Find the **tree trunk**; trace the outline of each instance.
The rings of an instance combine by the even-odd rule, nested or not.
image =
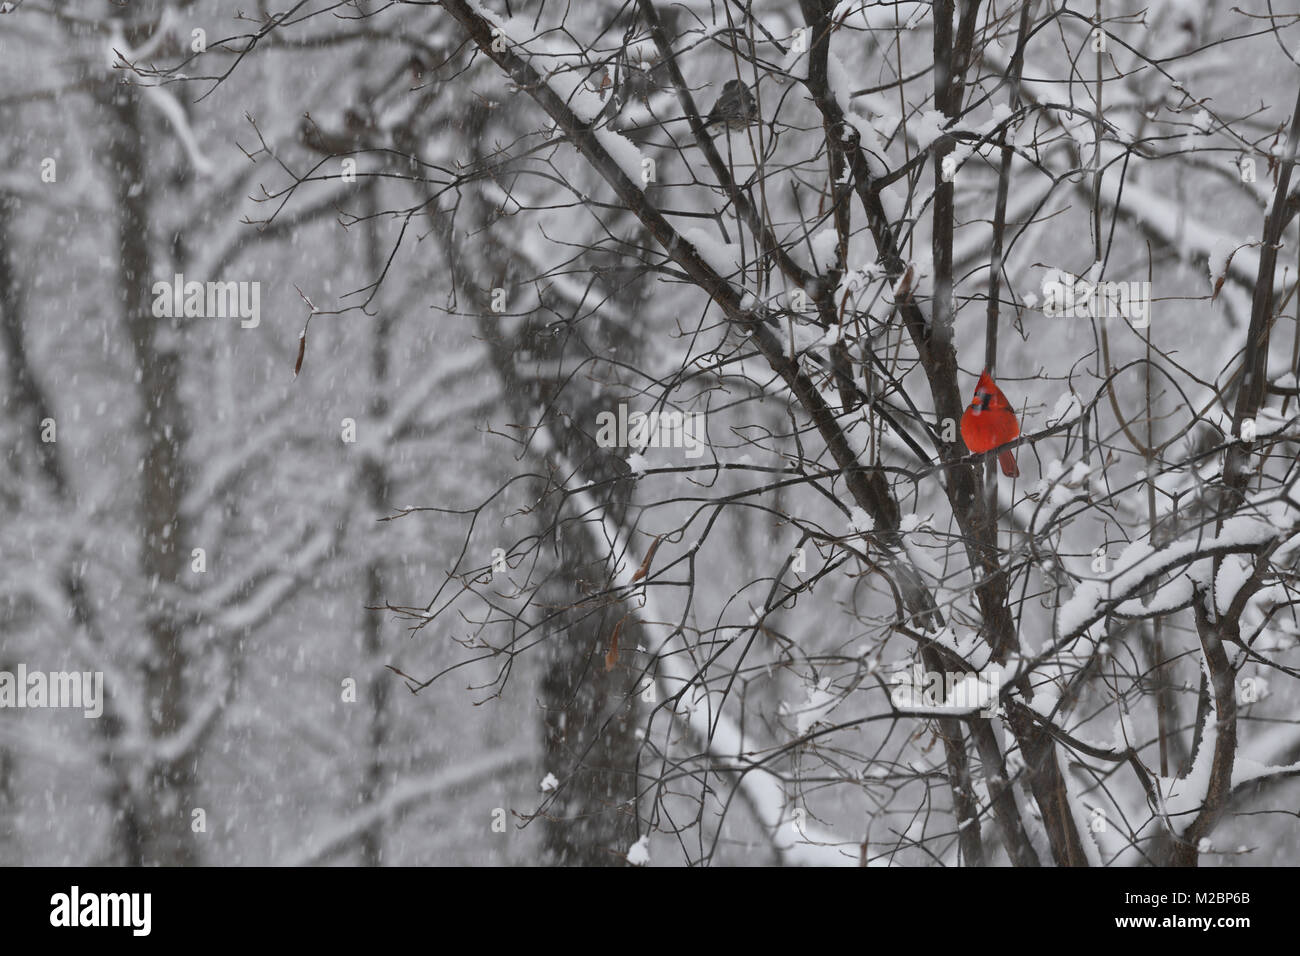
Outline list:
[[[150,737],[157,742],[180,731],[187,719],[184,630],[170,596],[179,588],[186,561],[182,543],[188,539],[180,508],[185,488],[183,452],[187,434],[180,394],[181,362],[178,321],[153,318],[151,288],[154,272],[149,235],[151,192],[147,172],[145,132],[137,92],[126,84],[106,90],[114,120],[107,165],[113,176],[118,220],[118,298],[136,362],[137,434],[142,437],[143,455],[139,493],[140,574],[155,586],[145,612],[147,646],[142,671]],[[132,863],[142,865],[194,865],[199,857],[189,826],[195,783],[194,755],[185,753],[175,759],[158,758],[149,768],[147,784],[147,821]]]

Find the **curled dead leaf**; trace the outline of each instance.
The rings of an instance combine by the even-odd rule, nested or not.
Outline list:
[[[660,534],[652,543],[648,549],[642,564],[633,575],[632,581],[635,582],[645,578],[649,571],[651,564],[664,536]]]
[[[612,632],[608,649],[605,656],[605,668],[606,672],[612,671],[619,661],[619,638],[622,626],[627,616],[616,623]]]

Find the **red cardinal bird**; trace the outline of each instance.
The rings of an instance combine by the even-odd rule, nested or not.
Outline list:
[[[1011,405],[990,376],[986,367],[981,374],[971,401],[961,419],[961,435],[968,448],[975,453],[985,452],[1018,438],[1020,432],[1018,422]],[[1009,477],[1019,477],[1019,472],[1013,451],[1007,448],[998,455],[1002,473]]]

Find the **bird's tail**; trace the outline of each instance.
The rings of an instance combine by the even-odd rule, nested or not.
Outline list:
[[[1001,452],[998,457],[1002,473],[1008,477],[1017,477],[1020,475],[1017,464],[1013,451],[1009,449]]]

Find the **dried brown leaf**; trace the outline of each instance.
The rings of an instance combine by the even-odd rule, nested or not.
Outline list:
[[[664,537],[660,534],[652,543],[648,549],[642,564],[634,574],[632,580],[634,582],[645,578],[649,571],[654,557]]]
[[[608,649],[605,656],[605,668],[606,672],[612,671],[618,663],[619,659],[619,638],[622,626],[627,617],[625,617],[617,622],[612,632]]]

